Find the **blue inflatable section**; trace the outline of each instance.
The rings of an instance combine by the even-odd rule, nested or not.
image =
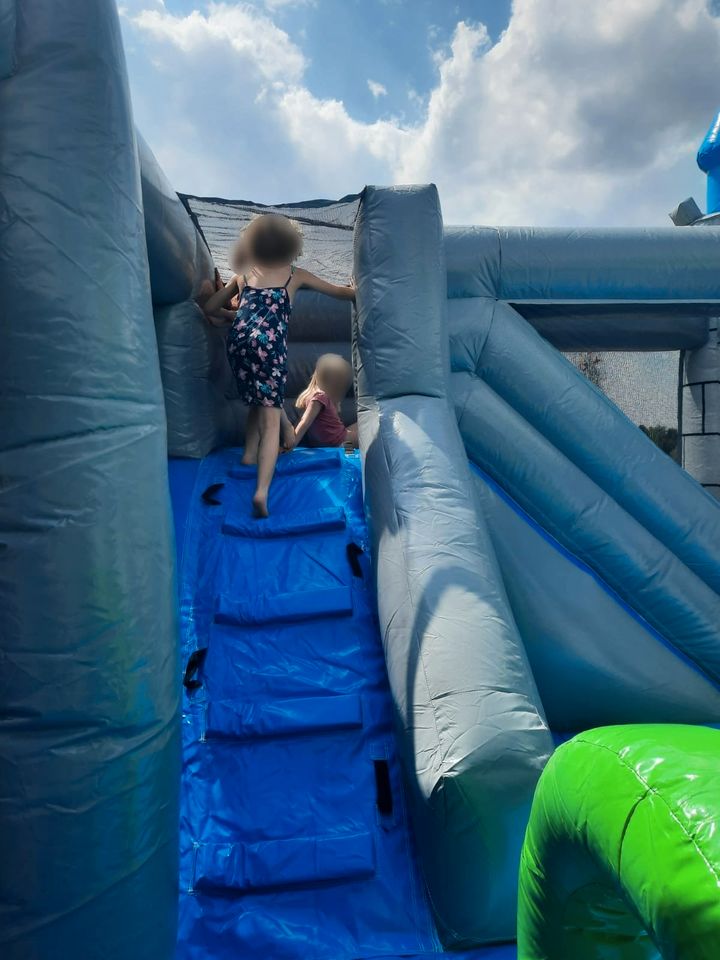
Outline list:
[[[178,536],[182,538],[181,597],[185,673],[184,752],[181,827],[181,902],[178,960],[246,958],[312,958],[316,960],[429,955],[440,950],[411,843],[393,729],[393,714],[370,582],[359,458],[334,451],[298,450],[281,460],[273,488],[273,515],[266,524],[248,519],[254,471],[240,465],[237,451],[223,450],[202,461],[189,491],[193,467],[180,460],[170,464]],[[514,957],[514,947],[481,950],[475,957]]]
[[[701,170],[707,174],[707,213],[712,214],[720,211],[720,114],[718,114],[709,128],[697,154],[697,163]]]

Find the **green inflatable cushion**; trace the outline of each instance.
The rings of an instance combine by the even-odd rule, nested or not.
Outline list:
[[[720,947],[720,732],[709,728],[679,725],[629,725],[602,728],[581,734],[558,749],[544,771],[536,791],[521,858],[518,927],[518,960],[655,960],[718,960]]]

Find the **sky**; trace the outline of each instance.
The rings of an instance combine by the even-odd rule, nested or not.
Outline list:
[[[118,0],[136,122],[174,186],[179,192],[271,203],[338,197],[359,191],[365,183],[437,182],[446,222],[554,226],[669,224],[668,211],[691,194],[704,210],[705,179],[695,165],[695,152],[720,106],[720,0],[358,0],[250,0],[241,3],[194,0]]]

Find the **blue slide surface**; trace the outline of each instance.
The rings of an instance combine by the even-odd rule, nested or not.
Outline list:
[[[298,450],[281,459],[272,492],[273,515],[266,524],[248,519],[254,472],[240,465],[238,450],[222,450],[196,466],[181,460],[170,464],[179,545],[183,544],[180,583],[185,673],[184,754],[181,820],[181,897],[178,960],[270,957],[309,960],[433,955],[441,951],[411,843],[393,728],[393,716],[371,585],[358,455],[346,457],[339,451]],[[509,945],[464,955],[492,960],[516,956]]]

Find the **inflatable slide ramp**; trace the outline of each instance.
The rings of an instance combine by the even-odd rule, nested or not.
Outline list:
[[[410,840],[393,729],[393,714],[375,616],[361,494],[359,458],[337,451],[298,450],[281,458],[272,490],[271,518],[263,523],[249,517],[255,469],[241,465],[239,451],[225,449],[201,462],[187,513],[182,566],[181,595],[185,673],[184,766],[182,796],[179,960],[268,957],[326,960],[430,954],[440,949]]]

